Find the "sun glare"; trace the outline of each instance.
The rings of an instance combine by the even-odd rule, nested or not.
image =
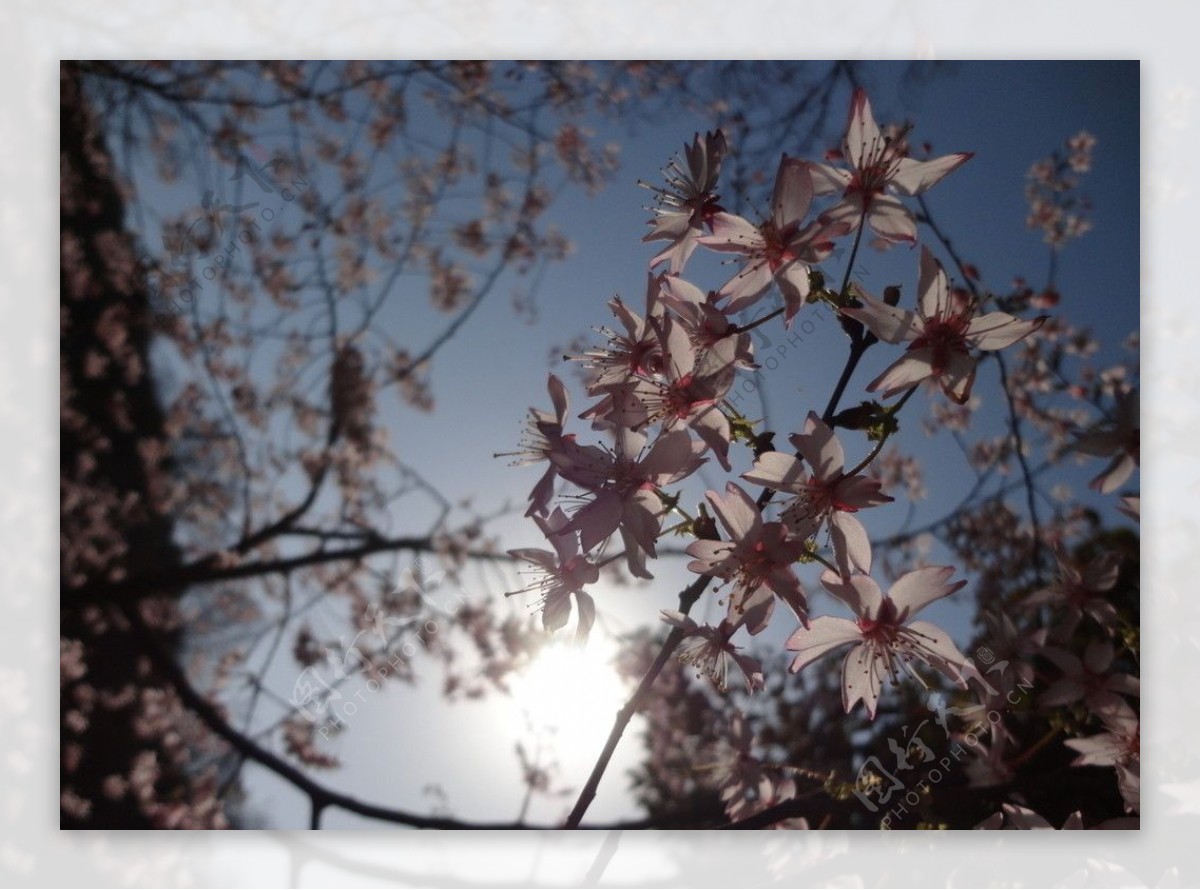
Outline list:
[[[623,704],[628,694],[612,664],[615,648],[604,638],[594,636],[584,648],[567,641],[554,641],[545,646],[530,665],[515,678],[512,685],[515,701],[522,720],[527,721],[531,729],[552,736],[559,746],[570,747],[581,745],[592,747],[599,745],[611,729],[616,712]]]

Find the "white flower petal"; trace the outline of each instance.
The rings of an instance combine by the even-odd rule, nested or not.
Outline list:
[[[831,594],[849,607],[857,616],[874,619],[879,616],[883,598],[882,593],[877,583],[868,575],[854,575],[847,579],[827,569],[820,578],[821,582]]]
[[[587,640],[596,617],[596,612],[594,600],[589,594],[577,590],[576,597],[579,613],[576,635],[576,640],[581,644]]]
[[[621,520],[622,530],[628,532],[651,557],[656,555],[655,545],[661,526],[661,515],[663,511],[663,504],[656,492],[646,489],[641,489],[625,502]]]
[[[765,242],[757,226],[742,217],[722,212],[714,215],[710,223],[712,234],[699,238],[699,243],[714,251],[744,253],[760,250],[765,246]]]
[[[774,610],[776,598],[771,590],[766,585],[757,587],[741,598],[731,597],[727,620],[735,627],[744,626],[752,636],[766,629]]]
[[[862,323],[880,340],[892,344],[896,344],[917,338],[923,328],[915,312],[894,307],[860,292],[857,297],[864,305],[859,308],[845,308],[840,310],[842,314],[855,319]]]
[[[932,361],[933,353],[931,348],[923,347],[908,352],[895,362],[867,386],[868,391],[879,391],[884,398],[894,394],[908,389],[933,375]]]
[[[790,438],[793,444],[812,468],[816,479],[824,483],[831,482],[841,475],[845,462],[843,448],[836,434],[814,411],[810,411],[806,419],[804,435]]]
[[[850,185],[852,181],[852,175],[849,171],[820,163],[810,163],[809,165],[814,193],[818,195],[824,195],[844,192]]]
[[[576,513],[568,527],[572,531],[579,531],[581,551],[586,553],[592,550],[608,538],[617,528],[621,522],[623,507],[621,497],[612,491],[599,491],[593,499]]]
[[[689,571],[699,574],[706,574],[724,578],[731,577],[740,565],[740,559],[735,556],[735,545],[728,542],[701,539],[693,542],[686,549],[686,553],[696,558],[686,566]]]
[[[916,222],[911,212],[897,199],[890,196],[877,194],[872,197],[867,209],[867,222],[878,235],[889,242],[900,243],[914,243],[917,239]]]
[[[979,349],[990,351],[1004,348],[1017,342],[1042,326],[1046,320],[1045,316],[1028,320],[1022,320],[1003,312],[994,311],[975,318],[970,322],[965,332],[966,339]]]
[[[792,223],[801,221],[808,212],[813,196],[813,181],[807,163],[800,159],[790,158],[785,154],[781,160],[775,184],[772,202],[772,211],[776,226],[781,229]]]
[[[543,628],[547,631],[552,632],[560,629],[566,624],[571,612],[571,596],[568,591],[564,590],[550,593],[546,596],[543,606],[542,618]]]
[[[744,490],[733,482],[728,482],[726,488],[726,492],[723,497],[712,491],[706,492],[706,497],[712,506],[715,514],[733,542],[738,542],[748,537],[757,539],[761,533],[762,520],[761,515],[755,503]]]
[[[695,621],[681,612],[673,610],[660,610],[660,616],[662,621],[671,626],[683,630],[685,634],[692,634],[698,627]]]
[[[1109,494],[1122,486],[1132,474],[1138,465],[1132,455],[1125,453],[1121,453],[1116,456],[1101,474],[1096,477],[1089,483],[1089,487],[1103,494]]]
[[[870,103],[865,90],[860,87],[855,90],[852,98],[844,141],[844,151],[846,159],[850,165],[857,169],[862,169],[864,160],[872,157],[881,140],[881,133],[873,115]]]
[[[1112,733],[1103,733],[1089,737],[1069,739],[1064,742],[1065,745],[1079,752],[1079,756],[1072,761],[1071,766],[1107,766],[1115,764],[1121,757],[1124,747],[1124,742],[1120,737]]]
[[[786,648],[798,653],[790,666],[789,670],[794,673],[838,647],[854,642],[861,642],[861,634],[855,623],[841,618],[823,616],[811,620],[809,628],[800,627],[787,639]]]
[[[890,181],[901,194],[908,196],[919,195],[937,183],[972,157],[974,153],[956,153],[924,161],[907,158],[900,159],[897,168]]]
[[[679,468],[694,464],[695,449],[694,442],[684,429],[668,430],[661,434],[645,458],[638,463],[638,470],[642,476],[660,485],[665,485],[677,480]]]
[[[648,580],[652,580],[654,576],[649,571],[646,564],[646,552],[634,538],[625,528],[621,528],[620,533],[625,550],[626,564],[631,574],[636,577]]]
[[[731,430],[728,420],[722,411],[715,405],[711,405],[691,417],[689,422],[692,429],[711,450],[724,470],[728,473],[732,468],[728,458],[728,452],[731,439]]]
[[[552,573],[556,573],[558,569],[558,563],[554,554],[544,550],[531,548],[508,549],[507,553],[514,558],[535,564]]]
[[[732,316],[757,302],[775,280],[766,258],[756,257],[749,262],[723,285],[719,293],[731,299],[725,310]]]
[[[941,266],[927,247],[922,246],[919,269],[918,292],[918,302],[923,319],[941,319],[947,314],[949,305],[949,291],[947,279]]]
[[[563,424],[569,409],[569,397],[565,387],[561,380],[551,373],[548,380],[548,391],[555,409],[555,413],[559,426]]]
[[[908,624],[906,630],[912,634],[916,634],[921,655],[929,664],[949,678],[958,682],[965,687],[965,682],[961,680],[961,672],[966,659],[963,654],[945,631],[932,623],[923,621],[916,621]]]
[[[947,365],[938,379],[944,393],[951,399],[959,404],[964,404],[968,401],[976,372],[976,359],[966,352],[952,352],[949,357]]]
[[[831,540],[839,568],[845,576],[856,570],[865,574],[870,573],[872,555],[869,538],[861,522],[845,511],[836,511],[830,522]]]
[[[662,282],[662,296],[668,299],[682,303],[703,305],[706,301],[706,296],[697,286],[675,275],[667,275]]]
[[[779,491],[799,493],[807,488],[808,476],[801,462],[794,456],[780,452],[771,451],[759,455],[755,460],[754,467],[740,477],[749,482]]]
[[[967,583],[964,579],[952,584],[946,583],[954,572],[954,567],[927,566],[907,573],[899,578],[891,587],[888,595],[896,607],[899,621],[903,622],[914,616],[930,603],[954,592],[963,587]]]
[[[850,712],[857,701],[861,699],[866,707],[870,719],[874,720],[881,686],[881,666],[877,657],[864,645],[860,645],[848,652],[843,663],[843,705],[846,713]]]
[[[860,224],[864,211],[863,198],[861,192],[856,191],[847,195],[839,202],[822,213],[818,220],[823,224],[847,231],[853,231]]]

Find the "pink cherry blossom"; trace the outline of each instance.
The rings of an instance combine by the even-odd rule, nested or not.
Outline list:
[[[557,509],[548,517],[533,516],[534,520],[555,549],[554,553],[539,549],[531,548],[508,550],[509,555],[533,564],[534,580],[524,588],[507,593],[506,596],[532,592],[541,593],[542,624],[546,631],[556,631],[567,623],[572,610],[571,597],[575,597],[579,610],[577,641],[585,642],[595,619],[595,606],[592,597],[582,589],[598,580],[600,569],[580,553],[578,537],[575,533],[566,530],[568,519],[561,509]]]
[[[904,131],[884,134],[876,124],[866,92],[860,88],[853,94],[842,153],[850,169],[842,169],[822,164],[812,164],[812,180],[815,193],[821,195],[842,192],[842,200],[821,216],[825,223],[843,224],[848,232],[860,225],[864,217],[876,234],[889,242],[916,242],[916,223],[911,213],[889,190],[907,196],[916,196],[924,192],[972,157],[973,153],[957,153],[926,161],[910,159]]]
[[[548,380],[548,390],[554,409],[554,414],[531,407],[526,422],[526,426],[520,441],[520,451],[495,455],[514,457],[513,465],[525,465],[550,459],[551,452],[562,446],[564,421],[569,407],[569,396],[560,379],[551,373]],[[555,466],[552,462],[530,494],[530,504],[525,515],[545,514],[554,493],[554,482],[557,474]]]
[[[1069,739],[1064,744],[1080,753],[1071,766],[1113,766],[1117,771],[1118,788],[1125,802],[1127,811],[1140,812],[1140,722],[1136,713],[1127,703],[1121,702],[1120,706],[1107,711],[1100,715],[1108,732],[1088,737]]]
[[[706,295],[698,287],[676,276],[665,276],[662,281],[660,300],[674,315],[687,334],[696,352],[717,348],[724,354],[732,353],[731,363],[736,367],[751,370],[758,368],[753,359],[753,344],[749,333],[739,331],[738,327],[729,317],[728,307],[719,307],[719,294],[711,292]],[[725,341],[732,341],[730,346]]]
[[[682,631],[684,636],[676,651],[678,660],[693,667],[710,678],[720,692],[727,692],[731,673],[740,674],[748,692],[752,693],[763,688],[764,678],[761,664],[755,659],[741,653],[740,649],[730,643],[730,638],[739,627],[724,619],[719,626],[699,625],[692,619],[677,611],[663,610],[661,614],[663,622]]]
[[[1087,131],[1081,131],[1066,141],[1066,146],[1069,152],[1068,163],[1073,172],[1082,174],[1090,171],[1092,164],[1091,154],[1097,142],[1097,138]]]
[[[785,324],[789,325],[810,293],[809,266],[823,261],[833,249],[833,239],[850,230],[842,223],[831,224],[815,221],[801,225],[811,206],[813,188],[808,163],[783,155],[777,175],[770,217],[757,226],[739,216],[720,212],[712,218],[712,234],[700,238],[698,242],[713,250],[740,254],[746,257],[745,265],[719,290],[722,296],[731,298],[726,311],[736,313],[754,304],[764,295],[773,283],[778,283],[786,304]]]
[[[724,469],[729,470],[728,452],[731,440],[731,427],[720,407],[734,380],[734,352],[737,342],[730,338],[719,341],[710,348],[698,351],[693,348],[687,329],[672,318],[664,318],[657,324],[664,351],[663,379],[644,377],[612,394],[609,420],[638,432],[655,423],[661,423],[665,431],[689,426],[713,452]]]
[[[996,310],[976,317],[974,304],[958,305],[952,298],[945,273],[928,249],[922,246],[920,265],[918,311],[902,310],[860,292],[861,308],[843,308],[840,312],[861,322],[880,340],[893,344],[909,342],[906,353],[868,385],[868,391],[880,391],[885,398],[905,390],[927,379],[937,380],[946,396],[961,405],[968,401],[976,370],[976,359],[969,349],[997,350],[1010,346],[1041,327],[1046,317],[1024,320]]]
[[[928,622],[909,620],[925,606],[962,588],[967,581],[948,583],[953,567],[924,567],[899,577],[885,598],[875,580],[863,574],[845,578],[827,570],[820,579],[830,593],[851,608],[857,617],[855,621],[826,616],[813,619],[809,627],[800,627],[788,640],[785,648],[798,653],[789,668],[793,674],[829,652],[846,645],[854,644],[843,661],[842,678],[843,705],[847,714],[860,699],[873,720],[883,679],[888,676],[894,684],[899,678],[898,666],[916,677],[910,661],[917,658],[965,688],[961,673],[965,658],[944,630]]]
[[[1065,614],[1057,635],[1059,639],[1070,640],[1084,614],[1092,618],[1109,637],[1113,636],[1119,622],[1117,610],[1104,594],[1113,589],[1119,579],[1120,555],[1112,552],[1100,553],[1083,568],[1077,565],[1060,550],[1056,553],[1059,564],[1059,578],[1051,584],[1031,594],[1024,602],[1025,607],[1035,608],[1045,605],[1064,607]]]
[[[701,768],[711,771],[713,781],[720,790],[720,796],[729,819],[735,821],[746,818],[772,806],[795,797],[797,790],[792,770],[766,763],[754,753],[754,737],[743,715],[735,712],[728,737],[722,737],[718,744],[716,761]],[[807,823],[803,823],[794,827],[807,828]]]
[[[657,193],[657,206],[652,209],[655,215],[649,223],[654,229],[644,237],[643,241],[667,240],[671,243],[650,261],[651,268],[668,261],[670,274],[680,274],[704,231],[704,227],[720,209],[718,197],[715,193],[720,167],[727,148],[725,136],[720,130],[706,134],[703,140],[697,133],[691,146],[684,146],[687,170],[683,168],[678,158],[672,159],[664,171],[667,188],[657,187],[644,182],[639,184]]]
[[[827,522],[839,569],[848,576],[853,568],[863,572],[870,572],[871,556],[869,540],[865,529],[854,515],[858,510],[891,502],[894,498],[881,494],[879,481],[863,475],[845,475],[843,449],[834,431],[811,411],[806,421],[804,434],[791,436],[791,442],[811,469],[810,474],[796,457],[779,452],[766,452],[757,458],[753,469],[742,476],[748,482],[796,495],[784,508],[781,519],[792,535],[804,539],[812,537]]]
[[[1002,611],[989,609],[981,611],[980,617],[987,630],[986,640],[995,660],[986,677],[987,682],[996,684],[999,693],[1005,694],[1016,689],[1022,690],[1032,688],[1035,674],[1033,660],[1036,655],[1040,654],[1046,643],[1048,632],[1046,628],[1018,628],[1009,615]]]
[[[1043,229],[1045,243],[1059,251],[1070,239],[1077,238],[1091,230],[1092,223],[1088,216],[1091,209],[1090,200],[1079,191],[1079,175],[1087,173],[1092,166],[1092,151],[1097,140],[1085,132],[1080,132],[1077,136],[1067,139],[1064,148],[1034,163],[1026,174],[1025,198],[1030,206],[1026,222],[1027,227]]]
[[[1125,483],[1140,464],[1140,397],[1136,389],[1117,395],[1114,420],[1103,422],[1081,434],[1071,448],[1081,453],[1101,457],[1113,457],[1108,466],[1090,482],[1090,487],[1104,494],[1114,491]]]
[[[583,486],[592,496],[572,517],[566,530],[579,532],[582,552],[590,552],[619,530],[624,544],[629,571],[637,577],[652,578],[646,567],[646,556],[656,557],[656,544],[665,508],[658,491],[661,487],[677,482],[694,472],[706,460],[698,454],[704,448],[683,430],[663,431],[643,456],[644,436],[618,427],[616,449],[611,452],[592,447],[585,475],[578,466],[570,466],[575,478],[587,482]],[[557,466],[558,453],[550,457]]]
[[[1111,642],[1095,640],[1088,644],[1082,658],[1067,650],[1056,646],[1047,646],[1041,654],[1059,667],[1064,674],[1052,683],[1039,698],[1039,704],[1044,707],[1064,706],[1082,700],[1089,710],[1098,715],[1119,711],[1127,705],[1119,695],[1140,696],[1140,682],[1138,678],[1112,669],[1117,652]]]
[[[653,375],[661,372],[663,359],[661,345],[656,331],[648,322],[649,317],[662,313],[657,301],[662,278],[651,274],[648,278],[645,316],[635,313],[618,297],[611,298],[608,305],[624,330],[624,334],[607,327],[596,329],[607,338],[607,345],[568,358],[579,361],[589,371],[588,390],[593,394],[636,377]]]
[[[697,540],[687,548],[687,553],[695,558],[687,567],[693,572],[712,575],[735,583],[729,598],[729,620],[735,626],[745,623],[752,635],[766,628],[774,605],[773,592],[790,605],[804,623],[807,619],[805,594],[792,566],[805,550],[803,541],[789,540],[784,526],[778,522],[764,523],[760,511],[748,494],[735,483],[729,482],[724,498],[710,490],[706,496],[728,536],[729,541]]]

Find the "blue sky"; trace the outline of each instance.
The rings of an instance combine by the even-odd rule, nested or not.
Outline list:
[[[916,88],[896,89],[901,63],[873,64],[865,81],[880,121],[912,119],[914,142],[931,142],[934,154],[973,150],[973,159],[929,193],[929,207],[963,256],[981,269],[985,284],[1001,291],[1017,273],[1039,284],[1048,258],[1039,233],[1025,229],[1026,206],[1022,193],[1027,167],[1083,128],[1097,137],[1094,168],[1083,183],[1094,204],[1094,230],[1066,248],[1059,263],[1060,312],[1092,325],[1108,355],[1118,356],[1121,339],[1139,325],[1139,83],[1137,62],[974,62],[958,64]],[[528,405],[546,406],[545,379],[550,369],[572,380],[576,412],[586,406],[571,369],[551,359],[555,351],[610,317],[604,304],[615,293],[638,305],[644,292],[646,263],[655,246],[642,244],[649,195],[635,180],[654,180],[664,162],[709,121],[682,113],[641,126],[633,138],[613,129],[610,136],[623,144],[622,167],[609,187],[596,197],[566,191],[549,214],[577,245],[573,255],[547,272],[537,293],[538,319],[531,324],[513,317],[506,280],[437,356],[432,375],[437,410],[428,416],[390,405],[384,415],[404,460],[421,470],[452,499],[471,497],[481,511],[523,501],[541,470],[511,468],[492,454],[514,449]],[[431,805],[420,789],[431,780],[443,783],[455,812],[464,816],[512,818],[522,795],[511,750],[515,733],[503,700],[484,705],[444,706],[432,691],[373,695],[339,745],[348,767],[331,779],[348,792],[420,811]],[[844,358],[846,340],[830,317],[798,318],[799,338],[764,379],[776,429],[782,434],[796,430],[808,409],[822,407]],[[896,441],[940,471],[927,474],[928,499],[917,506],[914,524],[941,514],[969,484],[960,453],[944,436],[929,440],[912,421]],[[598,604],[604,621],[617,628],[652,622],[689,576],[678,561],[662,568],[654,584],[606,592]],[[901,283],[909,300],[915,292],[917,252],[900,247],[886,254],[860,253],[864,287],[877,294],[885,284]],[[271,826],[303,825],[308,818],[299,794],[252,770],[250,786]],[[618,763],[603,785],[593,815],[599,819],[631,815]],[[418,303],[398,312],[417,346],[437,333],[447,320]],[[943,621],[965,642],[971,602],[962,599],[930,609],[930,619]],[[536,527],[516,517],[494,526],[505,546],[537,546]],[[892,359],[878,348],[860,366],[843,404],[863,398],[862,386]],[[705,288],[716,288],[731,271],[700,257],[686,277]],[[865,518],[872,534],[886,534],[898,528],[905,510],[898,504]],[[564,752],[561,782],[579,783],[592,752]],[[693,502],[706,488],[724,485],[717,467],[708,467],[688,489]],[[980,379],[985,418],[999,406],[991,380]],[[554,819],[562,802],[537,802],[529,815],[535,819]],[[374,825],[344,814],[329,813],[327,826]],[[295,666],[281,663],[272,676],[287,689]],[[495,588],[467,584],[468,596],[495,596]],[[777,645],[792,628],[780,626],[763,637]],[[637,749],[627,737],[619,755],[627,764]],[[773,348],[783,341],[777,328],[766,328]],[[612,126],[597,120],[592,123],[603,139]],[[734,466],[745,470],[750,462],[740,453]],[[710,601],[697,614],[717,614]],[[1087,467],[1073,480],[1081,491]],[[586,441],[589,432],[581,421],[576,429]],[[848,90],[833,105],[847,106]],[[837,128],[823,144],[837,144]]]
[[[1061,253],[1057,281],[1064,298],[1059,310],[1077,323],[1091,324],[1107,356],[1122,357],[1121,341],[1139,322],[1138,163],[1138,63],[962,63],[901,97],[894,85],[900,64],[871,66],[867,86],[881,120],[913,120],[912,141],[930,141],[935,154],[974,150],[974,158],[928,193],[930,209],[963,256],[982,270],[984,284],[1001,291],[1019,273],[1037,287],[1044,278],[1048,254],[1039,232],[1026,229],[1023,190],[1027,168],[1083,128],[1097,136],[1094,170],[1082,179],[1094,203],[1094,229]],[[681,115],[678,121],[664,121],[625,144],[622,171],[599,197],[566,199],[552,211],[577,244],[576,253],[548,273],[538,295],[540,320],[529,326],[515,325],[502,300],[491,301],[439,357],[439,368],[455,376],[435,378],[441,406],[432,421],[448,433],[412,443],[431,463],[471,466],[468,479],[448,468],[443,481],[468,493],[483,473],[488,474],[487,498],[523,498],[539,474],[535,468],[497,471],[486,455],[513,447],[524,405],[545,406],[544,381],[548,369],[573,381],[573,369],[551,361],[549,344],[562,345],[591,326],[611,321],[603,302],[616,292],[637,306],[644,292],[645,264],[655,245],[642,244],[648,193],[635,185],[638,178],[652,178],[665,159],[708,122]],[[809,408],[822,408],[844,359],[845,339],[827,313],[808,311],[794,328],[801,339],[765,377],[776,430],[796,431]],[[897,443],[942,471],[927,474],[928,499],[917,505],[913,525],[941,515],[966,491],[972,480],[959,451],[944,435],[931,440],[918,428],[923,398],[917,398]],[[918,251],[899,247],[883,255],[864,249],[859,258],[863,285],[877,294],[885,284],[901,283],[908,299],[914,299]],[[868,353],[842,404],[866,397],[862,387],[895,357],[883,348]],[[731,271],[699,253],[685,276],[702,286],[717,287]],[[1000,405],[994,386],[995,367],[983,369],[977,392],[984,402],[978,421],[995,426]],[[897,530],[905,511],[897,504],[890,515],[871,515],[873,535]],[[701,488],[724,485],[718,467],[701,472]],[[675,592],[655,584],[655,604],[668,604]],[[1089,465],[1073,475],[1077,493],[1095,469]],[[766,327],[774,349],[787,340],[778,327]],[[536,528],[512,531],[534,545]],[[487,374],[471,376],[483,358]],[[572,388],[580,410],[584,403],[579,388]]]

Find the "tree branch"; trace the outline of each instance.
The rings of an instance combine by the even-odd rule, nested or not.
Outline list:
[[[322,549],[298,556],[223,566],[218,564],[216,555],[208,556],[169,571],[139,575],[120,581],[85,585],[72,590],[64,589],[62,595],[64,601],[75,605],[88,601],[100,601],[118,604],[127,604],[149,596],[160,596],[169,591],[195,585],[215,583],[272,574],[286,574],[300,569],[339,561],[360,559],[377,553],[406,550],[417,552],[435,552],[436,548],[431,537],[384,538],[376,535],[358,546],[328,550]],[[465,558],[508,563],[514,560],[508,554],[482,550],[464,552]]]
[[[674,651],[685,636],[681,628],[673,628],[651,666],[628,701],[618,712],[612,728],[599,757],[564,826],[568,829],[578,828],[583,817],[594,798],[600,781],[623,733],[632,717],[641,706],[651,687]],[[686,615],[712,580],[712,576],[701,575],[680,593],[680,611]]]

